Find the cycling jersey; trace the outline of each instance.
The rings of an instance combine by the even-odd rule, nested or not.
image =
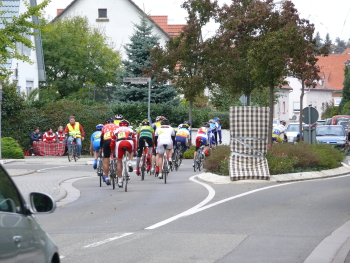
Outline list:
[[[113,123],[109,123],[103,126],[102,131],[101,136],[103,140],[110,140],[112,137],[113,131],[117,129],[119,126]]]
[[[157,153],[162,154],[164,153],[164,149],[163,145],[166,144],[167,144],[167,149],[172,149],[173,147],[173,141],[175,138],[175,134],[174,130],[171,126],[167,125],[162,125],[156,130],[155,135],[157,142]]]
[[[91,136],[90,142],[91,140],[94,151],[99,151],[101,147],[100,145],[101,141],[101,137],[102,131],[95,131]]]
[[[116,157],[120,159],[123,155],[122,147],[128,147],[128,152],[131,152],[134,148],[135,142],[136,144],[135,138],[135,134],[133,130],[129,127],[122,126],[113,131],[113,133],[110,146],[112,151],[116,150]]]
[[[204,145],[209,145],[209,136],[210,130],[206,127],[202,127],[198,129],[196,139],[196,148],[198,149],[200,146],[200,141],[202,140]]]
[[[150,126],[142,126],[138,129],[137,133],[139,137],[144,137],[153,138],[154,133],[154,129]]]

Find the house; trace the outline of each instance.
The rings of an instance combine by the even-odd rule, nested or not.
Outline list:
[[[186,24],[168,24],[168,16],[166,15],[151,15],[150,18],[156,23],[166,32],[167,32],[170,37],[175,37],[179,35],[182,31],[184,26],[186,26]]]
[[[127,58],[124,48],[125,44],[130,43],[130,38],[133,34],[135,24],[139,24],[141,17],[147,15],[131,0],[102,0],[98,1],[92,0],[74,0],[64,9],[58,11],[58,15],[54,18],[52,22],[57,20],[75,16],[81,16],[86,17],[91,25],[99,28],[103,28],[106,34],[114,45],[114,49],[119,51],[123,59]],[[160,37],[159,44],[164,45],[170,38],[170,36],[166,30],[152,19],[148,17],[150,24],[154,26],[153,31],[154,34]]]
[[[44,65],[43,53],[40,34],[39,34],[35,36],[27,36],[33,42],[35,46],[35,50],[32,50],[20,43],[16,43],[16,47],[20,54],[28,56],[33,63],[33,64],[19,60],[15,59],[10,59],[5,66],[8,70],[12,72],[10,78],[10,83],[17,82],[17,93],[24,93],[27,97],[31,91],[39,86],[39,81],[45,81],[46,79]],[[13,0],[11,1],[1,1],[3,5],[0,5],[0,12],[5,12],[1,14],[1,18],[6,20],[23,13],[27,10],[26,1],[22,0]],[[30,0],[29,2],[30,6],[36,6],[38,1],[34,0]],[[36,23],[37,21],[37,17],[33,17],[33,22]],[[4,26],[1,19],[0,21],[0,27]],[[35,30],[33,31],[38,33],[40,31]]]
[[[344,71],[345,67],[350,60],[350,49],[348,48],[341,54],[331,54],[325,57],[319,55],[317,64],[320,68],[320,72],[319,74],[320,78],[315,88],[305,89],[303,101],[303,109],[309,105],[310,105],[318,111],[320,120],[326,104],[327,103],[333,102],[335,106],[338,106],[341,100],[344,78],[345,78]],[[286,79],[289,83],[289,87],[290,87],[288,96],[282,97],[279,98],[274,110],[274,117],[278,118],[285,112],[286,120],[288,122],[298,122],[300,117],[300,105],[301,85],[301,81],[295,78],[290,77]],[[287,93],[284,91],[285,87],[283,87],[279,90],[285,94]],[[283,105],[287,105],[288,102],[288,105],[285,111],[279,109],[284,109]]]

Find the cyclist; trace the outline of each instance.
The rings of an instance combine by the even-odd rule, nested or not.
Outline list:
[[[180,127],[179,128],[176,134],[175,143],[176,150],[178,146],[177,143],[180,142],[182,146],[181,158],[183,154],[188,148],[189,146],[190,134],[190,130],[189,132],[190,126],[187,124],[182,124],[178,126]]]
[[[217,117],[213,119],[215,122],[217,129],[216,127],[216,131],[214,131],[215,141],[220,144],[222,143],[222,133],[221,122],[219,118]],[[219,141],[218,138],[218,134],[219,136]]]
[[[210,125],[209,130],[209,142],[210,148],[215,147],[216,143],[214,133],[217,132],[217,128],[216,123],[214,120],[215,119],[210,119],[209,122]]]
[[[119,125],[120,121],[124,119],[124,116],[121,114],[116,114],[114,118],[114,124]]]
[[[95,132],[91,135],[90,144],[90,154],[94,153],[94,158],[93,169],[95,169],[97,168],[97,164],[98,158],[100,154],[101,150],[101,135],[102,131],[101,131],[104,125],[102,124],[97,124]]]
[[[196,151],[200,148],[201,144],[200,140],[201,141],[202,139],[202,144],[206,146],[204,148],[204,152],[207,156],[209,152],[209,137],[210,129],[209,131],[210,125],[207,121],[203,126],[198,129],[196,138],[195,142],[196,146],[196,149],[194,153],[194,161],[196,157]],[[193,168],[195,164],[193,161]]]
[[[129,153],[129,161],[128,166],[130,172],[134,171],[132,166],[131,161],[134,155],[135,148],[134,146],[136,143],[135,139],[135,134],[130,125],[130,123],[125,119],[119,122],[119,127],[113,132],[111,144],[111,149],[114,153],[115,150],[115,155],[117,158],[117,166],[118,182],[118,186],[122,188],[123,182],[122,173],[123,165],[122,160],[124,152],[122,148],[126,146]]]
[[[153,130],[156,131],[161,125],[161,121],[164,119],[166,119],[166,117],[162,116],[157,116],[156,119],[156,123],[155,121],[152,125]],[[151,172],[153,174],[155,172],[153,164],[154,165],[156,162],[156,147],[153,148],[152,156],[151,169],[152,167]]]
[[[272,136],[272,140],[280,143],[285,139],[286,135],[285,136],[286,128],[285,126],[286,122],[284,121],[280,121],[280,124],[274,127],[273,129]]]
[[[169,120],[165,119],[164,118],[161,122],[161,126],[156,130],[155,135],[155,140],[157,144],[157,154],[156,158],[157,164],[156,169],[156,173],[158,173],[158,178],[161,179],[163,178],[162,173],[163,157],[164,153],[164,149],[163,144],[167,144],[166,153],[167,154],[169,159],[169,163],[171,163],[172,159],[172,151],[175,138],[175,133],[174,129],[170,126],[170,124]]]
[[[78,158],[80,158],[82,146],[82,142],[84,139],[85,133],[83,128],[81,124],[80,123],[75,121],[75,117],[70,115],[69,122],[66,126],[64,132],[69,136],[67,140],[67,143],[68,151],[70,150],[70,146],[74,138],[73,136],[75,136],[76,140],[76,144],[78,145]]]
[[[142,121],[141,126],[137,130],[136,135],[137,133],[138,151],[136,165],[136,174],[140,176],[140,169],[139,164],[140,166],[140,160],[142,153],[143,148],[145,144],[144,139],[146,140],[148,145],[149,145],[149,151],[146,158],[147,167],[147,171],[151,170],[150,169],[150,154],[152,151],[153,142],[154,136],[154,130],[150,125],[150,123],[148,119],[146,119]]]
[[[101,142],[100,146],[103,150],[103,171],[104,169],[103,181],[108,185],[110,185],[109,172],[109,166],[111,154],[111,148],[110,148],[113,132],[115,130],[119,127],[118,125],[114,124],[114,119],[112,118],[108,118],[105,120],[105,124],[102,129],[101,136]]]

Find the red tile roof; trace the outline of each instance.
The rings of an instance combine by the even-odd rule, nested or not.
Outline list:
[[[325,57],[318,57],[317,65],[320,66],[320,72],[321,82],[324,78],[324,87],[328,89],[332,89],[341,91],[343,88],[343,83],[345,76],[344,77],[345,62],[350,59],[350,47],[341,54],[331,54]]]
[[[168,16],[164,16],[158,15],[160,16],[150,16],[151,19],[156,23],[166,32],[167,32],[170,37],[173,37],[179,35],[183,28],[187,24],[168,24]]]

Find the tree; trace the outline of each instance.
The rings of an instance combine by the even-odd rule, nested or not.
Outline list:
[[[333,44],[331,39],[329,33],[327,33],[324,41],[324,44],[328,46],[328,50],[330,54],[332,51],[332,46],[331,48],[332,44]]]
[[[22,14],[16,17],[12,17],[12,19],[2,19],[2,25],[0,29],[0,81],[4,80],[10,73],[5,67],[6,64],[9,59],[16,59],[28,62],[31,62],[27,56],[20,54],[16,48],[16,43],[21,43],[25,46],[29,48],[34,49],[35,47],[30,39],[25,36],[33,36],[37,34],[31,29],[38,29],[42,28],[31,20],[33,16],[41,17],[42,11],[48,4],[51,0],[44,0],[41,4],[34,6],[28,6],[28,10]],[[0,14],[0,16],[4,14]]]
[[[159,36],[152,35],[153,25],[149,25],[147,22],[147,16],[142,16],[140,24],[135,24],[135,33],[130,37],[131,43],[125,45],[125,49],[128,59],[123,61],[125,71],[121,77],[144,77],[143,69],[147,68],[151,68],[151,57],[150,50],[155,47],[159,40]],[[126,83],[118,89],[117,95],[116,99],[124,102],[133,101],[148,102],[148,84],[143,85],[139,84],[126,84]],[[151,94],[151,103],[170,103],[177,104],[178,100],[174,100],[177,95],[177,93],[171,85],[167,85],[165,81],[157,82],[155,78],[152,78],[151,87],[152,85]]]
[[[318,48],[322,48],[324,44],[323,43],[323,39],[321,37],[319,32],[316,32],[315,41],[316,39],[316,44]]]
[[[187,0],[181,6],[188,11],[187,24],[179,35],[169,40],[164,48],[157,45],[152,51],[152,73],[159,79],[171,80],[179,93],[183,94],[185,99],[190,102],[189,113],[189,120],[192,121],[192,109],[195,98],[204,92],[205,88],[209,87],[211,83],[208,83],[204,77],[206,64],[210,55],[205,51],[206,44],[202,39],[202,29],[209,21],[212,16],[215,9],[216,1],[204,0],[195,1]]]
[[[335,41],[336,45],[335,46],[334,53],[339,54],[341,54],[347,47],[345,41],[340,39],[338,36]]]
[[[343,109],[345,106],[350,100],[350,70],[346,67],[344,71],[345,77],[343,84],[344,86],[342,92],[342,99],[338,109],[340,113],[342,113],[346,110],[343,110]],[[347,112],[349,111],[347,108]]]
[[[119,53],[113,50],[111,44],[108,43],[108,39],[101,29],[91,27],[88,23],[87,18],[77,16],[47,24],[42,31],[42,38],[47,78],[46,83],[41,83],[41,89],[52,90],[60,95],[60,99],[66,97],[83,89],[87,92],[88,88],[108,89],[115,88],[118,83],[117,77],[121,72],[121,59]]]

